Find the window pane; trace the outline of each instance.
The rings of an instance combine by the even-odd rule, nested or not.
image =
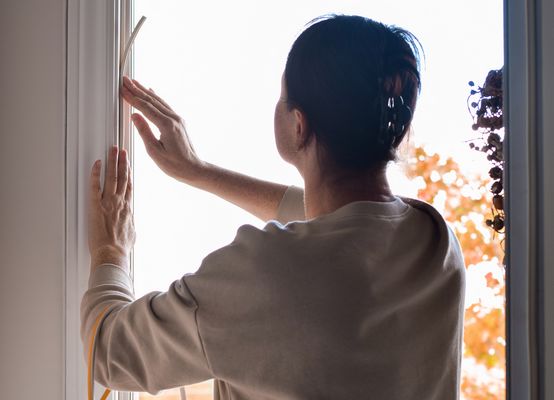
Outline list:
[[[464,399],[504,398],[504,280],[501,250],[482,219],[490,207],[486,192],[477,188],[486,181],[487,163],[480,154],[468,148],[467,141],[474,138],[466,102],[469,93],[468,80],[480,84],[490,69],[501,68],[503,61],[502,0],[453,2],[434,0],[419,2],[407,0],[390,2],[346,1],[301,1],[283,0],[278,2],[220,1],[185,2],[178,0],[153,1],[135,0],[135,18],[149,17],[135,45],[135,77],[144,84],[155,89],[186,122],[189,136],[199,156],[208,162],[265,179],[302,186],[302,179],[294,169],[279,158],[273,139],[273,113],[280,89],[280,80],[289,48],[306,23],[317,16],[333,12],[362,15],[408,29],[420,39],[426,54],[423,72],[423,85],[410,142],[411,150],[404,150],[403,161],[389,169],[389,174],[394,193],[414,197],[426,197],[451,223],[462,243],[467,266],[466,330],[462,390]],[[248,223],[260,227],[265,224],[245,212],[213,196],[188,187],[164,175],[147,156],[140,138],[135,136],[135,218],[137,234],[134,266],[137,297],[153,290],[165,290],[172,281],[198,268],[204,256],[232,240],[239,225]],[[429,171],[428,178],[406,179],[404,170],[412,165],[412,172]],[[456,193],[440,190],[433,192],[433,185],[439,183],[453,187],[461,180],[463,184]],[[480,213],[459,210],[466,198],[481,199],[470,204]],[[209,393],[194,398],[211,399],[211,384],[198,384],[195,389]],[[413,156],[415,147],[427,153],[418,164]],[[163,397],[178,396],[178,391],[170,391]],[[188,399],[193,398],[191,386]]]

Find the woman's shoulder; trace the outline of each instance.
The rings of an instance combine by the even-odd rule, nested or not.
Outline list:
[[[424,201],[419,199],[402,196],[398,196],[401,200],[412,208],[420,212],[427,214],[432,220],[448,229],[455,238],[454,232],[450,224],[438,210],[432,205]]]
[[[405,203],[412,208],[428,214],[434,219],[438,221],[446,223],[445,219],[436,208],[432,205],[422,200],[414,198],[403,196],[396,196],[399,198]]]
[[[454,265],[459,268],[465,269],[465,264],[461,247],[458,239],[452,226],[434,206],[422,200],[403,196],[399,196],[403,202],[407,204],[424,218],[428,218],[434,226],[437,237],[437,247],[443,247],[445,254],[445,259],[450,260],[449,264]],[[438,245],[443,244],[443,246]]]
[[[282,241],[288,235],[283,235],[289,228],[277,221],[268,221],[264,227],[259,227],[249,224],[244,224],[238,227],[234,237],[231,242],[213,251],[204,257],[198,271],[214,269],[233,269],[237,272],[247,266],[256,264],[256,260],[272,255],[278,254],[280,248],[277,244]]]

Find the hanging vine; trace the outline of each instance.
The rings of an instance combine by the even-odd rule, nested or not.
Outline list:
[[[487,159],[492,165],[488,172],[493,181],[489,189],[493,193],[491,209],[493,215],[486,220],[486,224],[499,234],[505,235],[504,184],[504,168],[505,164],[504,153],[503,91],[502,86],[503,69],[489,71],[482,87],[476,86],[473,81],[468,82],[471,89],[467,102],[469,111],[473,118],[472,129],[480,133],[480,137],[470,140],[469,147],[485,154]]]

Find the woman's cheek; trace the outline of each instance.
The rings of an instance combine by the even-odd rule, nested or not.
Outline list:
[[[294,152],[291,145],[289,136],[287,133],[287,121],[281,106],[280,101],[276,106],[274,120],[274,127],[275,141],[277,149],[282,159],[288,162],[292,162],[292,156]]]

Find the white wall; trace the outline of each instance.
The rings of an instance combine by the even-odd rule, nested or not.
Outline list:
[[[65,0],[2,0],[0,4],[0,279],[0,389],[3,399],[35,399],[58,400],[63,398],[63,363],[64,247],[64,141],[65,45]]]

